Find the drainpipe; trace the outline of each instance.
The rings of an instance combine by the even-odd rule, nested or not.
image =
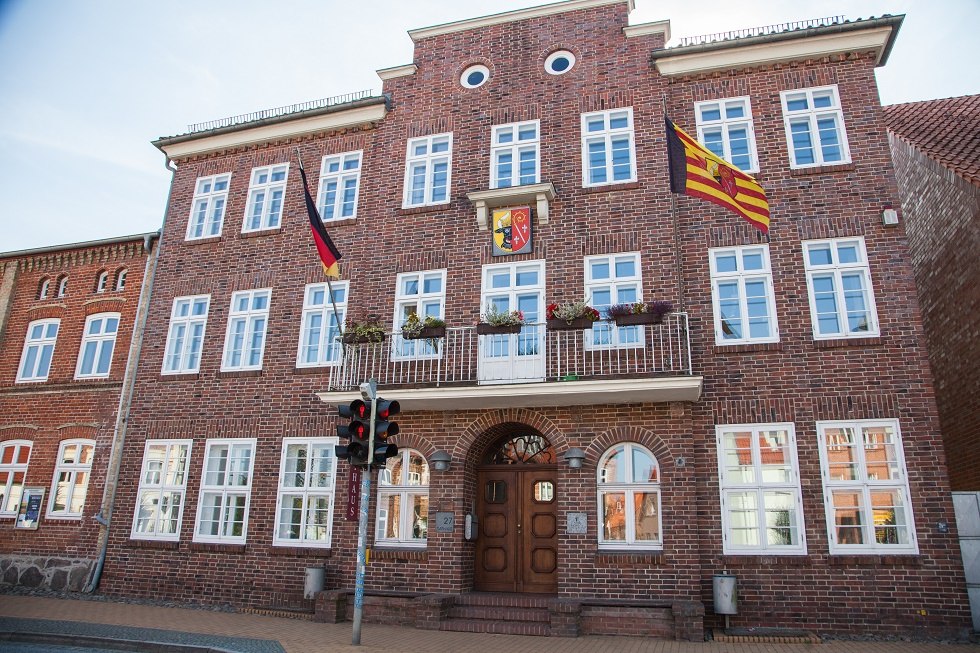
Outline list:
[[[162,242],[162,234],[170,207],[176,170],[167,156],[164,164],[171,173],[171,182],[160,231],[155,234],[147,234],[144,238],[144,248],[148,253],[128,358],[121,392],[100,512],[94,518],[101,526],[98,542],[99,554],[87,584],[82,591],[90,594],[98,588],[107,553],[110,528],[129,416],[153,284]],[[153,250],[151,244],[155,235],[158,246]]]

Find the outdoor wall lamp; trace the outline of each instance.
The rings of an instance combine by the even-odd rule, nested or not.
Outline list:
[[[567,461],[570,468],[575,469],[579,469],[582,467],[585,456],[585,452],[579,448],[570,448],[562,457]]]
[[[437,451],[431,456],[430,461],[434,469],[435,470],[441,472],[447,471],[450,467],[451,461],[451,455],[444,451]]]

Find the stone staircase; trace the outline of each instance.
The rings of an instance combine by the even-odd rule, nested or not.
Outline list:
[[[551,634],[551,617],[549,609],[549,597],[537,595],[519,594],[496,594],[471,593],[459,595],[448,612],[447,617],[440,622],[439,630],[463,632],[548,636]]]

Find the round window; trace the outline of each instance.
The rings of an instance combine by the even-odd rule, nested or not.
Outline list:
[[[574,67],[575,61],[575,57],[571,52],[563,50],[559,50],[548,56],[545,62],[545,68],[548,73],[554,75],[560,75],[566,73]]]
[[[489,78],[489,70],[486,66],[480,65],[475,65],[467,68],[461,75],[460,82],[465,88],[476,88],[484,84]]]

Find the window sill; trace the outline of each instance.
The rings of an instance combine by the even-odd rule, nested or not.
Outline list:
[[[171,550],[179,550],[179,541],[165,540],[148,540],[131,538],[127,543],[127,548],[140,549]]]
[[[209,244],[218,243],[223,240],[223,236],[219,235],[217,236],[213,236],[201,238],[191,239],[185,239],[184,245],[190,246],[205,245]]]
[[[221,378],[258,377],[262,377],[263,372],[260,368],[255,370],[223,370],[218,372],[217,377]]]
[[[239,234],[239,238],[244,239],[261,237],[280,234],[282,230],[281,226],[274,228],[257,230],[255,231],[242,232]]]
[[[174,373],[161,373],[160,378],[163,381],[195,381],[200,379],[200,372],[176,372]]]
[[[765,351],[782,351],[783,347],[781,342],[773,342],[769,343],[763,343],[725,344],[715,344],[711,353],[715,354],[738,353],[743,353]]]
[[[882,342],[881,336],[873,336],[871,337],[847,338],[841,338],[822,340],[813,340],[814,348],[821,349],[826,349],[850,347],[861,347],[880,346]]]
[[[304,547],[275,545],[268,548],[267,554],[271,556],[308,557],[314,556],[321,558],[330,558],[332,554],[332,549],[328,547]]]
[[[439,204],[414,207],[403,207],[398,210],[397,214],[402,216],[423,214],[440,211],[446,211],[450,209],[451,203],[449,202]]]
[[[633,181],[627,182],[599,185],[600,186],[585,186],[582,188],[582,192],[587,193],[598,193],[627,190],[633,190],[641,188],[643,186],[637,181]]]
[[[122,386],[121,380],[107,379],[101,381],[85,379],[68,382],[22,382],[12,387],[0,388],[0,394],[13,394],[20,393],[62,391],[78,392],[88,390],[101,391]]]
[[[407,547],[403,548],[389,546],[385,548],[371,548],[371,558],[375,560],[419,561],[427,561],[427,549],[424,547]]]
[[[246,544],[217,543],[191,542],[188,549],[189,551],[205,552],[243,554],[246,552]]]
[[[605,550],[599,549],[594,556],[594,561],[597,566],[604,567],[631,568],[649,566],[660,566],[665,564],[666,559],[662,550],[650,550],[646,551],[634,550]]]
[[[348,217],[330,220],[320,220],[325,227],[331,228],[345,226],[352,226],[357,224],[357,216]]]
[[[853,171],[857,167],[852,163],[846,163],[842,164],[826,165],[799,168],[790,168],[790,176],[797,177],[836,173]]]
[[[828,565],[836,567],[848,567],[852,566],[865,567],[920,567],[922,564],[920,555],[909,553],[883,554],[877,551],[856,552],[832,553],[828,559]]]

